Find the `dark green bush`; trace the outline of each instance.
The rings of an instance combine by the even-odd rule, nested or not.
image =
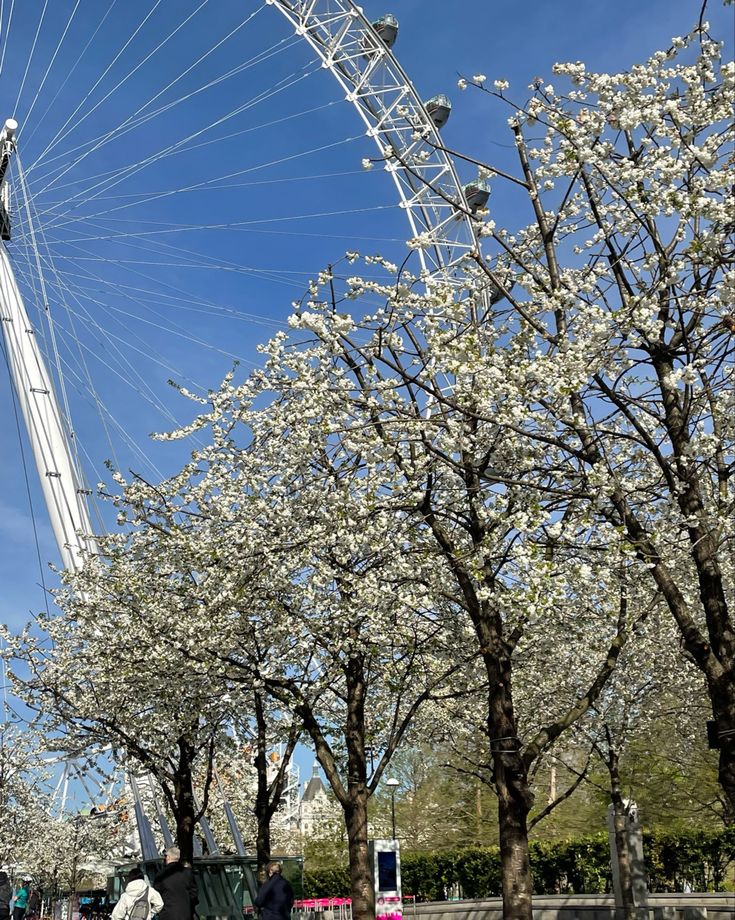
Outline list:
[[[718,831],[690,831],[678,833],[644,833],[644,850],[650,890],[654,892],[682,891],[685,885],[696,891],[727,890],[727,880],[735,864],[735,827]],[[404,892],[414,894],[421,900],[442,901],[454,886],[459,885],[464,897],[477,898],[499,895],[501,890],[499,849],[494,848],[470,848],[447,852],[405,853],[402,857],[402,879]],[[534,890],[539,893],[602,893],[612,890],[608,836],[598,835],[585,839],[531,843],[530,852]],[[349,872],[345,869],[322,869],[305,872],[305,890],[308,897],[345,896],[349,894]]]
[[[304,897],[309,898],[338,897],[350,897],[350,885],[349,872],[347,866],[337,868],[323,868],[304,871]]]

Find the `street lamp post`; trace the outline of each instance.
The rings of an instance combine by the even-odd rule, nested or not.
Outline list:
[[[390,778],[386,780],[386,785],[390,788],[391,798],[392,828],[392,839],[396,841],[396,827],[395,804],[395,794],[398,787],[400,785],[398,780],[394,778]]]

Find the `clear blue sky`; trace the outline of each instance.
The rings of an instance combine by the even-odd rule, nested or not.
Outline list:
[[[63,359],[70,369],[69,396],[77,429],[97,471],[112,453],[122,468],[146,469],[134,446],[154,455],[160,469],[169,469],[181,455],[146,443],[147,432],[170,426],[151,405],[158,400],[184,418],[188,410],[165,386],[171,376],[188,385],[215,386],[237,356],[246,363],[257,360],[254,347],[283,321],[308,276],[349,249],[398,253],[405,228],[386,174],[360,170],[361,157],[373,154],[359,120],[324,71],[312,66],[308,47],[295,41],[280,14],[268,6],[219,48],[214,46],[259,6],[251,0],[210,0],[185,24],[201,0],[82,0],[61,45],[74,0],[55,0],[39,29],[43,0],[22,0],[9,27],[5,3],[2,118],[14,113],[20,122],[20,153],[57,275],[49,276]],[[554,61],[583,60],[593,69],[616,70],[628,67],[691,28],[699,17],[700,0],[562,0],[522,3],[511,0],[399,0],[387,5],[365,0],[368,16],[391,11],[401,20],[396,54],[424,98],[445,90],[456,105],[443,135],[448,145],[491,161],[507,155],[506,113],[476,93],[456,90],[458,74],[508,79],[520,95],[535,76],[549,77]],[[0,548],[0,620],[19,626],[44,605],[40,573],[56,555],[28,449],[25,445],[32,515],[7,375],[0,370]],[[110,442],[89,397],[74,380],[88,373],[131,443],[113,431]],[[732,43],[733,8],[711,0],[707,13],[715,34]],[[135,114],[129,131],[75,162],[101,136]],[[199,93],[204,84],[266,52],[268,58]],[[191,136],[178,153],[136,170],[135,164]],[[10,244],[21,274],[30,257],[21,239]],[[104,177],[127,167],[129,171],[107,188]],[[145,113],[165,108],[148,121]],[[278,81],[289,88],[274,93]]]

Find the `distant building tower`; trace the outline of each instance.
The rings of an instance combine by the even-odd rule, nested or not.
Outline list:
[[[319,774],[318,764],[314,763],[312,777],[306,782],[300,804],[299,829],[302,836],[309,836],[320,829],[326,821],[333,817],[335,809],[333,803],[329,798],[323,782]]]
[[[299,768],[292,763],[286,775],[286,781],[280,802],[272,820],[272,829],[288,834],[298,831],[300,815],[300,783]],[[278,751],[274,750],[269,754],[268,775],[268,782],[272,781],[279,769],[283,755],[282,745]]]

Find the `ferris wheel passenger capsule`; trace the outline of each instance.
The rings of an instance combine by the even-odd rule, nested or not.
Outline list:
[[[487,181],[483,179],[477,178],[463,186],[463,191],[469,208],[473,214],[485,207],[489,199],[491,191],[491,187]]]
[[[396,17],[389,13],[384,15],[372,23],[373,28],[386,46],[390,50],[395,43],[398,35],[399,23]]]
[[[428,113],[437,129],[440,130],[446,123],[451,113],[452,104],[449,98],[443,94],[437,94],[426,101],[425,106]]]

